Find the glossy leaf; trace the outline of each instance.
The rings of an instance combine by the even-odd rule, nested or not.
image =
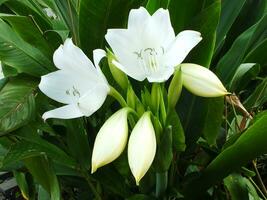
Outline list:
[[[2,30],[0,33],[0,59],[8,65],[17,68],[18,72],[22,72],[27,73],[34,76],[39,76],[47,73],[52,70],[54,66],[48,58],[44,56],[40,50],[34,47],[27,43],[14,32],[9,25],[2,20],[0,20],[0,29]]]
[[[222,151],[207,167],[200,176],[187,185],[185,192],[186,196],[191,198],[199,195],[202,193],[212,185],[221,180],[232,172],[239,169],[253,159],[263,154],[267,153],[267,149],[265,137],[266,137],[267,121],[267,114],[266,111],[263,115],[262,113],[259,118],[237,139],[235,143]],[[194,193],[190,192],[192,187],[195,188]]]
[[[9,132],[24,125],[28,122],[34,117],[35,113],[35,105],[34,94],[37,86],[37,82],[31,79],[24,77],[19,77],[12,79],[4,86],[0,92],[0,103],[1,107],[0,112],[0,133],[1,135]]]

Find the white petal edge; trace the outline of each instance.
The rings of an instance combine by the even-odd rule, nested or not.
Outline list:
[[[151,82],[158,82],[158,83],[167,81],[174,72],[174,67],[170,67],[157,71],[156,72],[151,74],[147,76],[148,81]]]
[[[72,39],[69,38],[65,40],[64,44],[59,47],[54,53],[53,58],[54,63],[58,69],[70,70],[80,74],[89,73],[95,73],[96,69],[93,64],[89,59],[83,52],[81,49],[73,44]]]
[[[155,132],[152,123],[150,119],[150,113],[146,111],[138,121],[131,133],[129,140],[128,147],[128,160],[131,171],[135,178],[136,182],[138,186],[140,181],[149,169],[154,159],[156,152],[156,141]]]
[[[97,49],[93,50],[93,56],[94,64],[96,68],[98,73],[102,78],[107,85],[108,83],[108,82],[101,69],[99,65],[100,61],[107,55],[105,51],[101,49]]]
[[[182,74],[183,83],[184,87],[194,94],[198,96],[207,97],[216,97],[223,96],[229,94],[219,79],[213,72],[206,68],[196,64],[181,64],[181,68]]]
[[[128,136],[128,132],[127,115],[129,111],[129,109],[127,108],[123,108],[118,111],[111,116],[104,124],[99,131],[96,137],[94,144],[92,158],[92,164],[91,173],[94,173],[98,168],[110,163],[119,157],[123,151],[127,143]]]
[[[142,27],[142,26],[147,19],[149,19],[150,15],[147,10],[143,7],[141,7],[137,9],[131,9],[130,14],[129,12],[128,24],[128,28],[131,29],[135,29],[141,27]]]
[[[189,30],[185,30],[185,31],[180,32],[176,37],[174,42],[171,44],[170,45],[164,57],[164,58],[166,65],[172,66],[176,66],[182,62],[193,48],[202,40],[201,33],[196,31]]]
[[[45,112],[42,117],[45,121],[46,120],[50,118],[66,119],[70,119],[77,118],[83,116],[83,113],[80,112],[80,110],[76,104],[70,104],[72,105],[67,105],[57,108],[56,109]]]

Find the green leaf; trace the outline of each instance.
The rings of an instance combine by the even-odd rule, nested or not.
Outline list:
[[[55,5],[56,3],[57,7],[61,14],[63,21],[64,21],[71,32],[72,37],[75,44],[77,44],[79,47],[80,42],[79,35],[79,26],[78,15],[76,10],[71,0],[55,0]],[[88,27],[88,24],[87,25]]]
[[[249,200],[249,198],[247,186],[245,181],[243,180],[246,179],[239,174],[235,174],[235,173],[228,176],[224,179],[224,184],[228,190],[230,194],[232,200]]]
[[[166,9],[168,6],[170,0],[148,0],[147,5],[146,3],[146,8],[149,12],[151,15],[157,10],[160,8],[162,8]]]
[[[48,58],[42,54],[40,50],[32,46],[19,37],[12,29],[11,27],[2,20],[0,20],[0,30],[1,28],[0,37],[0,59],[6,64],[15,68],[20,72],[27,73],[34,76],[40,76],[46,74],[54,69],[54,66]]]
[[[51,164],[49,161],[42,157],[31,157],[33,158],[28,158],[24,160],[24,163],[27,168],[37,182],[40,183],[45,190],[50,193],[50,195],[51,199],[56,200],[60,200],[60,190],[58,181],[53,169],[52,170]]]
[[[172,147],[172,127],[170,126],[166,128],[166,129],[163,133],[159,141],[157,141],[157,152],[154,161],[154,165],[153,165],[157,172],[166,172],[169,168],[173,158]]]
[[[238,16],[246,0],[233,1],[231,0],[225,0],[223,1],[222,2],[221,15],[220,20],[218,26],[216,40],[216,47],[217,49],[225,38],[229,30]]]
[[[18,128],[24,125],[32,119],[35,115],[35,105],[34,94],[37,86],[37,82],[29,78],[23,77],[17,77],[10,80],[3,88],[0,92],[0,103],[1,107],[0,112],[0,135],[2,135]]]
[[[92,57],[92,51],[97,48],[104,48],[104,36],[108,28],[121,27],[119,28],[125,27],[130,8],[139,7],[144,0],[131,0],[133,1],[125,0],[80,0],[79,21],[79,31],[82,50],[90,57]]]
[[[261,106],[266,102],[267,102],[267,78],[265,78],[255,89],[251,95],[244,101],[244,106],[249,109],[255,108]]]
[[[28,200],[34,200],[34,197],[32,196],[30,196],[30,192],[28,191],[30,191],[26,178],[26,174],[22,172],[15,171],[13,172],[15,179],[16,177],[16,181],[19,187],[23,197]]]
[[[224,109],[224,99],[223,97],[220,97],[216,98],[208,99],[207,106],[208,104],[205,115],[203,115],[203,117],[205,116],[204,126],[202,130],[202,132],[209,145],[214,145],[216,144],[216,140],[219,133],[222,121],[222,116]]]
[[[219,62],[216,67],[218,74],[223,83],[229,84],[234,75],[236,70],[240,64],[244,61],[245,58],[248,53],[249,52],[259,44],[266,38],[266,34],[265,33],[267,26],[267,15],[265,15],[259,22],[247,30],[238,37],[233,44],[231,48],[223,57]]]
[[[154,197],[142,194],[137,194],[133,195],[127,198],[126,200],[153,200],[157,199]]]
[[[265,55],[265,52],[267,52],[267,39],[266,39],[262,42],[247,54],[247,56],[245,57],[243,62],[255,62],[261,65],[262,66],[266,66],[267,64],[267,59]]]
[[[181,152],[185,150],[186,146],[185,141],[185,137],[183,128],[181,124],[180,119],[177,113],[173,110],[172,112],[171,110],[167,118],[167,122],[166,123],[171,126],[172,130],[172,144],[174,148],[177,152]]]
[[[178,0],[180,1],[174,0],[170,0],[168,8],[170,13],[171,22],[176,34],[181,31],[186,29],[187,27],[190,23],[193,18],[200,12],[203,6],[204,0],[190,0],[190,4],[188,1],[189,0]]]
[[[242,134],[236,141],[234,144],[228,147],[221,152],[207,167],[198,178],[195,179],[187,185],[185,191],[186,197],[190,198],[197,197],[211,186],[230,174],[230,173],[240,169],[244,165],[253,159],[263,154],[267,153],[266,137],[267,121],[267,113],[265,113],[260,115],[256,121],[245,131]],[[194,188],[194,193],[191,192],[191,188]]]
[[[14,31],[19,34],[20,37],[28,43],[32,45],[34,47],[38,49],[47,57],[52,60],[52,57],[53,51],[48,42],[44,36],[44,33],[41,32],[40,28],[38,28],[38,25],[34,23],[34,19],[31,17],[20,16],[10,15],[6,15],[0,14],[1,18],[9,23]]]
[[[230,85],[229,87],[231,91],[240,91],[246,87],[250,81],[258,75],[260,71],[260,65],[259,65],[255,63],[242,63],[237,69],[230,83]]]
[[[68,120],[66,124],[67,129],[67,133],[66,137],[68,148],[73,157],[85,168],[88,170],[91,164],[91,150],[89,147],[88,138],[86,130],[85,124],[82,119],[74,119],[72,120]]]

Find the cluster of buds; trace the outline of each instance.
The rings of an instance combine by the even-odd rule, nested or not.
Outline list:
[[[172,27],[168,10],[159,9],[151,16],[144,7],[130,11],[127,29],[108,29],[105,38],[111,49],[106,52],[100,49],[94,50],[93,55],[93,64],[79,47],[75,46],[70,38],[54,52],[53,59],[58,71],[42,76],[39,87],[41,91],[51,98],[66,105],[44,113],[43,119],[53,118],[70,119],[84,116],[88,117],[98,110],[103,104],[108,94],[115,97],[123,107],[109,118],[100,129],[96,137],[93,149],[91,172],[93,173],[99,168],[113,161],[121,155],[128,143],[128,162],[137,185],[149,169],[155,157],[157,145],[155,131],[151,118],[159,117],[164,123],[164,117],[150,111],[156,110],[159,103],[159,97],[162,93],[158,83],[164,83],[174,74],[168,90],[168,102],[162,103],[170,108],[174,108],[179,98],[183,86],[193,94],[204,97],[215,97],[227,95],[227,91],[216,75],[208,69],[202,66],[194,64],[181,64],[190,51],[202,40],[201,33],[190,30],[185,30],[176,35]],[[138,81],[148,80],[148,82],[153,83],[151,96],[156,99],[151,104],[153,108],[147,108],[134,93],[127,75]],[[131,100],[126,102],[120,93],[110,86],[99,66],[101,59],[108,56],[108,64],[114,79]],[[135,120],[128,141],[128,115],[133,112],[140,118]],[[165,100],[161,97],[161,103]]]

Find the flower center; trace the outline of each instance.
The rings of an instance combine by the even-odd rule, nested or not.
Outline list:
[[[72,96],[80,98],[80,96],[81,96],[79,91],[73,84],[72,88],[69,89],[64,92],[68,95],[72,95]]]
[[[141,49],[138,51],[133,52],[137,57],[139,64],[143,69],[145,73],[149,74],[152,70],[153,72],[157,71],[158,68],[160,63],[159,62],[159,57],[163,55],[164,55],[165,52],[163,47],[157,48],[152,48],[148,47],[150,48]]]

